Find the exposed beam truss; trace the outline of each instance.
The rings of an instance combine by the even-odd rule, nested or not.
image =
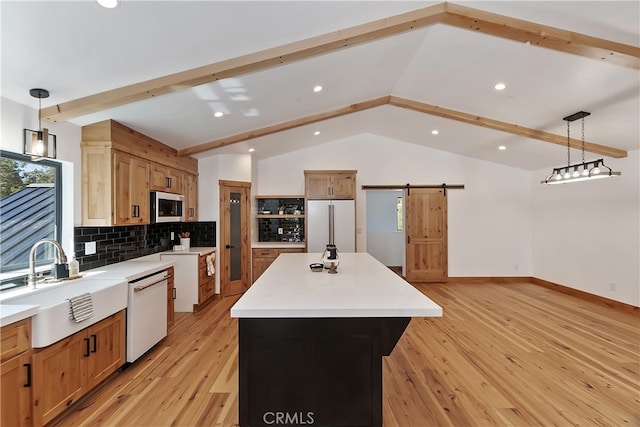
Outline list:
[[[432,25],[438,23],[454,26],[546,48],[613,63],[622,66],[640,69],[640,48],[590,36],[449,3],[441,3],[435,5],[318,36],[218,62],[189,70],[99,93],[42,109],[42,119],[51,122],[59,122],[138,101],[183,90],[222,79],[271,68]]]
[[[385,96],[339,108],[328,112],[308,116],[230,136],[178,150],[178,156],[186,156],[195,154],[279,132],[360,111],[385,105],[390,105],[432,115],[504,132],[528,138],[538,140],[563,146],[567,146],[567,137],[522,126],[480,116],[394,96]],[[627,151],[591,142],[585,141],[584,147],[585,151],[616,158],[627,157]],[[582,141],[570,138],[570,147],[578,149],[582,149]]]

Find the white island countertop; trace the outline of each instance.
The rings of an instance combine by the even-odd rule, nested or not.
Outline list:
[[[328,274],[326,270],[319,272],[312,272],[308,265],[319,261],[320,253],[292,253],[280,255],[231,309],[231,317],[242,318],[330,318],[353,317],[441,317],[443,309],[403,279],[367,253],[339,253],[340,261],[337,274]]]

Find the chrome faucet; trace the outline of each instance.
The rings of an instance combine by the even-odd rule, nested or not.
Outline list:
[[[57,250],[57,254],[55,260],[56,264],[66,264],[67,261],[66,256],[62,247],[56,240],[50,239],[41,239],[33,245],[30,251],[29,258],[29,267],[28,284],[34,288],[35,288],[37,284],[37,278],[35,270],[35,264],[36,250],[38,246],[45,243],[49,243],[53,245]]]

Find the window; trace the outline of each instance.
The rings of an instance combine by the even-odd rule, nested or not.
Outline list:
[[[61,222],[61,167],[59,163],[44,159],[33,162],[30,157],[0,150],[0,280],[0,290],[23,284],[29,265],[29,252],[34,243],[43,238],[60,240]],[[53,261],[55,253],[51,245],[39,246],[36,258],[38,266],[49,266]]]
[[[404,212],[403,209],[403,197],[397,197],[396,200],[396,217],[397,231],[402,231],[403,229]]]

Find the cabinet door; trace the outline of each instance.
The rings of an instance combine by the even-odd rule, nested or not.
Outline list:
[[[305,174],[305,194],[307,199],[325,199],[329,198],[330,194],[330,177],[328,174],[315,173],[311,174]]]
[[[185,215],[186,221],[198,221],[198,177],[190,174],[186,174],[183,179],[184,181],[184,190],[186,209]]]
[[[103,226],[112,225],[113,218],[112,205],[112,156],[110,148],[100,147],[82,147],[82,195],[81,199],[82,207],[82,224],[85,226]]]
[[[138,224],[149,223],[149,163],[133,156],[118,152],[114,152],[114,192],[113,196],[114,210],[114,225],[131,224]]]
[[[90,356],[89,340],[84,331],[73,335],[39,351],[34,352],[32,356],[33,376],[33,386],[32,390],[33,404],[33,415],[34,425],[41,426],[47,423],[82,396],[86,379],[86,358]]]
[[[167,270],[168,274],[167,283],[167,331],[174,324],[175,320],[174,295],[175,295],[174,284],[174,267],[169,267]]]
[[[30,353],[25,353],[8,360],[0,364],[0,393],[2,397],[1,401],[0,416],[0,425],[4,426],[19,427],[32,425],[31,412],[31,389],[28,369],[30,369]]]
[[[103,380],[125,363],[125,320],[124,311],[121,311],[88,328],[87,332],[87,336],[90,341],[90,356],[87,360],[88,365],[87,370],[87,384],[86,391],[92,388]]]
[[[355,174],[343,174],[339,173],[332,176],[331,179],[331,197],[335,199],[355,199]]]
[[[151,163],[150,168],[150,190],[155,191],[166,191],[169,186],[169,177],[170,179],[169,169],[165,166],[155,163]]]

